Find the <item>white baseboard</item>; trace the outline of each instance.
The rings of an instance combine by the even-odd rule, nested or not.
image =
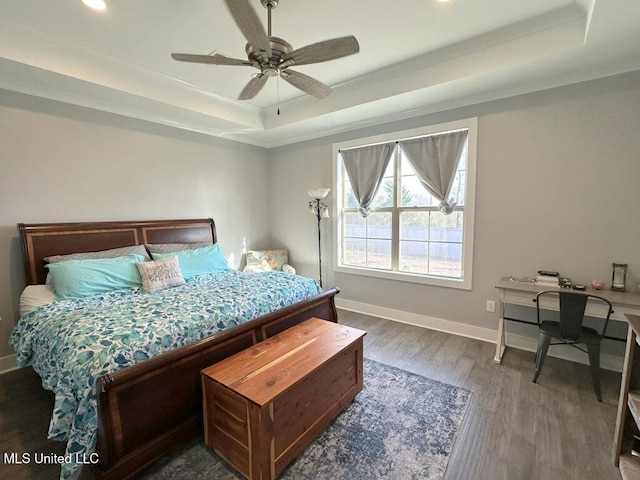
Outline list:
[[[497,344],[497,330],[437,318],[389,308],[339,298],[335,298],[336,307],[342,309],[421,327],[488,342]],[[567,360],[588,365],[588,356],[572,347],[550,347],[548,355]],[[537,350],[537,338],[514,334],[506,333],[506,344],[510,347],[532,352]],[[601,353],[601,368],[622,373],[623,357],[605,353]]]
[[[341,298],[335,298],[336,307],[351,311],[370,315],[385,319],[422,327],[466,337],[496,343],[497,334],[496,330],[479,327],[437,318],[389,308],[348,300]]]
[[[14,370],[18,368],[16,365],[16,358],[18,357],[15,354],[3,357],[0,357],[0,374],[5,373],[9,371]]]

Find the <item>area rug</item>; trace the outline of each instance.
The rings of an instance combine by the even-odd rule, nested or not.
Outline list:
[[[374,361],[364,359],[364,387],[353,402],[295,459],[279,478],[284,480],[321,479],[333,480],[412,479],[438,480],[443,477],[458,429],[462,421],[470,395],[469,391]],[[220,457],[208,448],[200,438],[160,460],[142,478],[148,480],[201,479],[234,480],[244,478]]]

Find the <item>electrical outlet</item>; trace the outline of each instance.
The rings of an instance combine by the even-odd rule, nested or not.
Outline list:
[[[486,304],[486,308],[487,312],[495,312],[495,301],[489,300],[487,300]]]

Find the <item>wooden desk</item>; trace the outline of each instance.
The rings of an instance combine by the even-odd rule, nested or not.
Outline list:
[[[506,306],[510,304],[535,308],[534,298],[538,292],[548,290],[564,291],[565,289],[550,287],[528,283],[511,282],[510,277],[504,277],[494,286],[499,290],[500,296],[497,343],[494,361],[500,363],[506,347],[504,323],[507,320],[530,324],[536,323],[506,316]],[[613,304],[613,312],[610,319],[625,322],[625,314],[640,315],[640,294],[633,292],[619,292],[606,289],[599,290],[589,289],[582,291],[570,289],[571,292],[596,295],[605,298]],[[586,314],[593,317],[599,317],[604,315],[604,310],[595,305],[587,305]],[[557,306],[552,302],[541,302],[541,308],[553,310],[557,310]]]
[[[223,457],[248,479],[274,479],[335,417],[363,388],[363,343],[364,331],[315,318],[311,318],[212,366],[202,370],[205,431],[205,442]]]

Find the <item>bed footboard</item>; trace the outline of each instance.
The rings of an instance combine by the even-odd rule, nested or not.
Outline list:
[[[96,450],[99,456],[99,463],[93,467],[93,473],[99,477],[109,479],[119,479],[132,478],[143,469],[176,446],[203,432],[200,372],[203,368],[253,345],[311,317],[316,317],[337,322],[337,315],[334,298],[340,289],[334,288],[323,293],[195,343],[177,349],[103,377],[98,386],[98,410],[99,428]]]

